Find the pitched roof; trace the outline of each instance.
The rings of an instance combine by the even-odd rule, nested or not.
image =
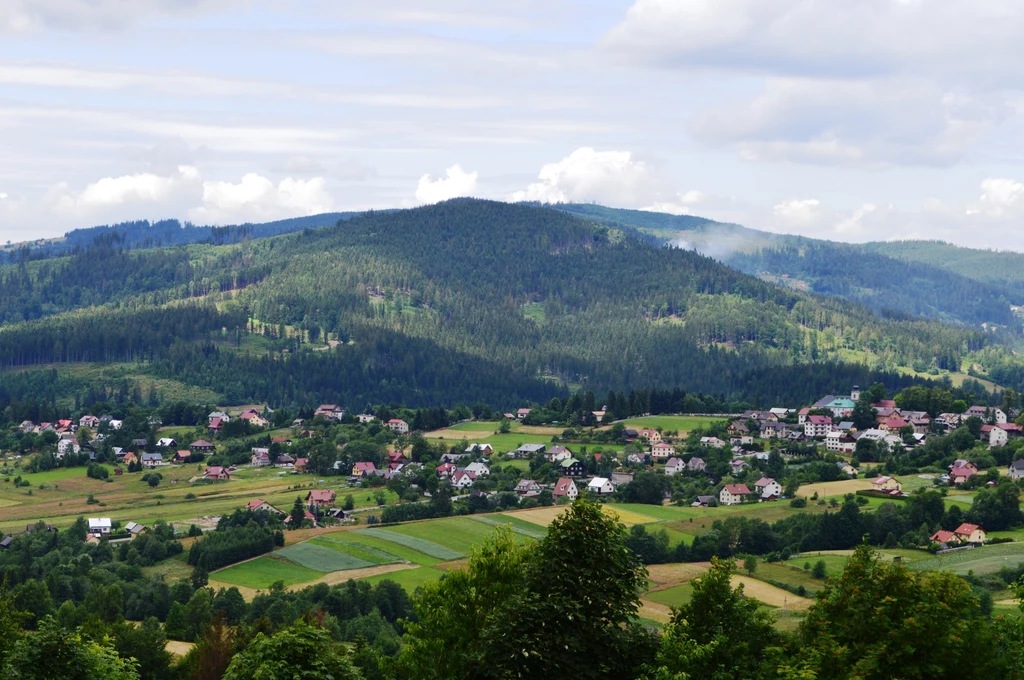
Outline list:
[[[574,482],[571,478],[563,477],[558,480],[554,490],[553,495],[560,496],[568,494],[570,489],[575,486]]]
[[[335,498],[335,491],[328,489],[315,489],[310,491],[309,492],[307,498],[312,501],[317,502],[332,502]]]
[[[770,484],[775,483],[776,479],[765,477],[760,478],[755,484],[755,488],[769,485]]]
[[[832,424],[832,419],[828,416],[817,415],[808,416],[808,421],[812,424],[819,425]]]
[[[746,495],[751,493],[748,487],[744,484],[728,484],[724,487],[731,495]]]
[[[954,532],[957,536],[969,536],[980,528],[979,525],[966,523],[962,523]]]
[[[956,536],[955,532],[949,531],[940,530],[934,533],[929,539],[933,541],[939,543],[947,543]]]

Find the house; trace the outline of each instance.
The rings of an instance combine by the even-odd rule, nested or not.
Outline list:
[[[959,544],[960,540],[956,533],[951,531],[938,530],[930,537],[930,541],[941,544]]]
[[[785,417],[795,410],[783,407],[773,407],[768,411],[775,416],[780,419]]]
[[[155,468],[164,465],[162,454],[158,453],[143,453],[140,458],[142,466],[145,468]]]
[[[774,439],[785,438],[789,432],[789,427],[787,423],[765,421],[761,423],[759,433],[760,439]]]
[[[662,441],[661,433],[653,429],[648,428],[640,431],[639,433],[639,437],[646,440],[650,444],[655,444]]]
[[[515,487],[514,492],[521,497],[528,498],[539,496],[541,489],[540,485],[535,480],[527,480],[523,479]]]
[[[124,527],[127,532],[133,537],[137,536],[144,532],[146,528],[145,526],[135,522],[128,522]]]
[[[357,477],[369,477],[376,474],[376,466],[371,462],[355,462],[352,471],[352,476]]]
[[[750,434],[749,429],[743,421],[734,421],[727,427],[727,431],[730,435],[734,435],[738,436]]]
[[[307,509],[304,513],[304,521],[309,520],[313,527],[316,528],[318,527],[315,516],[310,512]],[[292,519],[290,515],[286,515],[282,520],[285,525],[289,525]]]
[[[993,421],[996,424],[1003,424],[1007,423],[1007,414],[997,407],[991,407],[980,405],[975,405],[966,410],[963,415],[964,418],[975,417],[979,417],[985,422]]]
[[[858,473],[857,469],[848,463],[844,461],[837,461],[836,464],[840,471],[847,475],[851,477],[856,477]]]
[[[803,430],[794,430],[789,433],[786,439],[787,441],[792,442],[802,442],[808,438]]]
[[[440,463],[458,463],[462,460],[469,457],[467,454],[442,454],[440,458]]]
[[[809,407],[801,408],[798,414],[798,425],[804,425],[811,409]]]
[[[950,484],[955,486],[956,485],[968,481],[970,478],[978,473],[977,468],[972,465],[971,467],[954,467],[949,473]]]
[[[700,439],[700,445],[715,448],[722,448],[726,446],[726,442],[714,436],[705,436]],[[752,439],[751,437],[750,443],[752,443]]]
[[[260,448],[253,448],[251,456],[251,465],[254,467],[265,467],[270,465],[271,461],[268,448],[258,447]]]
[[[591,412],[594,417],[598,423],[602,422],[607,412],[605,409],[600,410]]]
[[[611,479],[612,484],[617,487],[633,482],[633,473],[629,472],[612,472]]]
[[[1024,478],[1024,460],[1019,459],[1019,460],[1012,461],[1008,467],[1008,476],[1012,479],[1016,480]]]
[[[81,446],[73,439],[60,439],[57,445],[58,458],[61,458],[66,455],[71,454],[78,454],[81,450]]]
[[[256,499],[251,501],[246,505],[246,509],[254,512],[265,511],[277,514],[282,516],[288,514],[262,499]]]
[[[212,424],[214,420],[218,420],[224,423],[230,422],[230,416],[226,412],[220,411],[215,411],[208,414],[208,423]]]
[[[854,453],[856,445],[856,440],[846,432],[838,430],[834,430],[826,435],[825,440],[826,449],[829,451],[843,453]]]
[[[293,469],[297,472],[305,472],[308,464],[308,458],[298,458],[294,460]]]
[[[239,418],[248,422],[255,427],[267,427],[270,423],[267,419],[262,416],[259,412],[254,409],[249,409],[241,414]]]
[[[743,421],[752,420],[760,423],[768,421],[770,422],[774,422],[778,421],[778,415],[771,411],[747,410],[740,417]]]
[[[719,504],[728,506],[745,503],[746,497],[752,493],[745,484],[727,484],[721,490],[719,496]]]
[[[490,444],[486,444],[472,443],[465,450],[465,454],[474,455],[489,456],[494,453],[493,448]]]
[[[274,466],[280,468],[293,468],[295,460],[293,457],[287,454],[280,454],[275,461]]]
[[[231,473],[227,468],[220,466],[211,466],[205,471],[204,476],[205,479],[229,481]]]
[[[693,457],[687,462],[686,466],[688,471],[695,472],[703,472],[706,468],[706,462],[701,458],[697,457]]]
[[[516,413],[516,420],[522,421],[531,412],[531,408],[519,408]]]
[[[764,477],[755,482],[755,491],[759,496],[761,501],[770,500],[781,498],[783,490],[781,486],[775,479]]]
[[[543,444],[523,444],[513,452],[516,457],[525,458],[530,458],[538,454],[544,454],[546,451],[546,446]]]
[[[162,438],[157,441],[156,446],[159,448],[167,448],[176,447],[177,445],[176,441],[172,438]]]
[[[824,438],[832,429],[832,418],[828,416],[813,415],[807,417],[804,426],[804,432],[807,437],[814,438]]]
[[[640,433],[635,428],[627,427],[622,431],[626,439],[631,442],[637,439]]]
[[[982,544],[987,540],[986,532],[977,525],[967,523],[963,523],[954,531],[955,535],[962,541],[966,543],[978,544]]]
[[[976,464],[972,461],[965,459],[956,459],[949,467],[949,469],[962,468],[970,469],[976,474],[979,470]]]
[[[100,418],[90,415],[84,415],[79,420],[79,427],[87,427],[95,429],[100,426]]]
[[[343,409],[337,405],[333,404],[321,404],[314,412],[314,417],[321,416],[329,420],[339,420],[343,417],[344,413]]]
[[[305,502],[308,507],[326,508],[335,505],[336,497],[335,491],[328,489],[315,489],[308,492]]]
[[[223,429],[223,425],[225,421],[219,418],[215,418],[209,422],[209,429],[214,432],[218,432]]]
[[[851,421],[841,421],[839,424],[834,426],[834,429],[844,432],[844,433],[849,432],[855,429],[854,423]]]
[[[465,470],[456,470],[452,477],[452,484],[453,488],[461,490],[471,487],[476,480],[476,475]]]
[[[562,474],[572,477],[578,477],[585,474],[585,470],[582,462],[573,458],[562,460],[559,467]]]
[[[608,495],[614,493],[615,488],[609,479],[600,477],[594,477],[589,483],[587,487],[588,491],[597,495]]]
[[[283,446],[288,447],[292,446],[293,442],[291,439],[285,436],[271,436],[271,444],[277,444]]]
[[[856,405],[855,401],[847,397],[838,397],[827,403],[824,407],[832,412],[833,417],[838,418],[849,415]]]
[[[558,480],[552,493],[553,497],[557,500],[566,496],[571,501],[575,501],[578,496],[578,490],[573,480],[567,477],[563,477]]]
[[[464,467],[466,471],[473,474],[478,477],[488,476],[490,472],[489,468],[485,463],[475,462]]]
[[[357,421],[361,424],[367,424],[372,422],[377,418],[373,415],[369,414],[358,414],[357,417]]]
[[[444,463],[436,467],[436,472],[437,476],[441,478],[448,477],[450,478],[454,473],[457,468],[453,463]]]
[[[663,460],[674,456],[676,453],[675,447],[665,442],[658,442],[652,447],[651,454],[653,460]]]
[[[390,419],[387,424],[388,428],[393,432],[400,435],[408,434],[409,430],[409,425],[404,420],[398,419]]]
[[[215,445],[205,440],[199,440],[192,443],[189,448],[193,453],[213,453],[215,449]]]
[[[178,450],[175,454],[171,460],[172,463],[178,464],[182,464],[186,463],[191,456],[191,452],[186,450]]]
[[[902,483],[890,476],[881,476],[871,481],[872,491],[885,493],[889,493],[893,491],[902,491]]]
[[[731,472],[733,476],[738,476],[743,473],[744,470],[749,467],[749,463],[747,461],[740,459],[735,459],[730,462]]]
[[[671,476],[679,473],[686,469],[686,465],[681,458],[673,457],[666,462],[665,469],[665,474]]]
[[[878,429],[892,433],[898,433],[910,424],[900,416],[897,415],[893,415],[878,423]]]
[[[106,536],[110,534],[112,525],[110,518],[88,518],[88,532],[95,536]]]
[[[573,455],[571,451],[565,447],[560,445],[556,445],[547,450],[547,458],[550,463],[557,463],[572,457]]]
[[[715,497],[707,495],[699,495],[693,503],[691,503],[691,507],[704,508],[709,507],[714,500],[715,502]]]

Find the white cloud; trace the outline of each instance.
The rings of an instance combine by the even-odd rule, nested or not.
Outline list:
[[[1024,212],[1024,183],[1012,179],[1002,178],[988,178],[982,182],[980,188],[982,193],[978,202],[968,206],[965,214],[969,215],[996,219],[1007,218],[1020,218]]]
[[[457,164],[446,169],[444,177],[433,178],[428,174],[423,175],[419,180],[415,195],[416,200],[421,203],[430,204],[436,203],[454,198],[470,196],[476,193],[478,172],[467,173]]]
[[[266,221],[301,215],[309,215],[332,211],[333,201],[327,190],[324,178],[319,177],[306,180],[285,178],[276,185],[269,179],[254,173],[248,173],[237,183],[222,181],[203,182],[202,206],[189,210],[189,218],[195,222],[215,224],[250,221]]]
[[[56,213],[63,216],[82,219],[101,214],[116,215],[124,219],[130,218],[130,211],[145,210],[154,205],[177,206],[197,198],[201,191],[201,180],[199,172],[195,167],[182,165],[172,175],[164,176],[146,172],[137,174],[103,178],[88,185],[79,192],[72,191],[67,184],[59,184],[50,190],[49,201]]]
[[[630,151],[598,151],[589,147],[582,147],[560,161],[544,165],[539,173],[538,182],[528,185],[526,190],[513,193],[512,201],[536,201],[544,203],[558,203],[595,201],[611,205],[635,206],[657,201],[661,181],[656,178],[653,168],[643,161],[634,159]]]
[[[183,15],[220,10],[233,5],[243,4],[243,0],[128,0],[19,0],[1,0],[0,5],[0,31],[21,32],[38,29],[79,30],[119,30],[152,16],[169,15]]]

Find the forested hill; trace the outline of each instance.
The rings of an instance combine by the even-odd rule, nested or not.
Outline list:
[[[605,224],[633,228],[678,247],[700,251],[746,273],[796,289],[836,296],[867,305],[876,312],[891,316],[908,315],[923,316],[975,327],[985,324],[1007,327],[1005,335],[1014,342],[1021,337],[1020,324],[1009,306],[1024,304],[1024,254],[965,249],[937,242],[909,242],[849,244],[770,233],[695,217],[575,204],[554,207]]]
[[[306,404],[317,401],[362,405],[371,400],[421,405],[487,400],[494,405],[543,400],[581,386],[594,391],[669,388],[759,402],[795,402],[880,379],[895,388],[912,380],[896,372],[901,367],[927,372],[955,371],[989,344],[985,333],[922,320],[883,318],[863,306],[780,287],[736,271],[693,251],[663,248],[623,231],[553,209],[464,199],[416,209],[363,214],[326,228],[226,245],[198,244],[127,251],[106,240],[67,257],[0,267],[0,364],[23,372],[43,364],[131,362],[131,373],[220,394],[225,401]],[[204,322],[184,331],[183,320],[196,315]],[[22,392],[31,382],[23,373],[16,383]]]
[[[224,226],[201,226],[170,219],[153,222],[143,220],[76,229],[68,232],[60,239],[14,244],[0,251],[0,263],[25,262],[80,252],[84,249],[99,244],[114,244],[125,250],[203,243],[222,244],[238,243],[244,239],[263,238],[309,229],[331,226],[359,214],[355,212],[335,212],[262,223],[248,223]]]

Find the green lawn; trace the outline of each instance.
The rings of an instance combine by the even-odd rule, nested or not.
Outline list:
[[[330,541],[319,538],[312,538],[307,543],[336,551],[360,560],[379,565],[396,563],[404,561],[395,555],[380,549],[356,542],[344,542]]]
[[[321,536],[316,540],[321,540],[342,543],[351,543],[371,547],[393,555],[405,561],[422,566],[431,566],[443,560],[432,557],[412,548],[389,541],[374,537],[363,532],[340,532]]]
[[[1008,543],[955,552],[943,555],[926,558],[914,561],[909,565],[915,568],[925,570],[949,570],[963,576],[972,570],[976,575],[997,573],[1003,566],[1015,567],[1024,561],[1024,543]]]
[[[647,593],[644,598],[670,607],[678,607],[690,601],[693,593],[692,585],[686,583],[661,590]]]
[[[469,436],[480,436],[479,433],[483,432],[491,434],[497,432],[500,426],[500,422],[494,421],[470,421],[451,426],[444,429],[451,431],[465,432]],[[510,425],[513,430],[521,426],[517,423]]]
[[[627,427],[669,430],[677,430],[681,433],[700,428],[705,429],[714,424],[722,422],[728,419],[708,417],[679,415],[681,416],[662,415],[628,419],[624,422]]]
[[[387,573],[367,578],[366,581],[372,584],[378,584],[382,581],[387,580],[394,581],[403,587],[407,592],[411,594],[419,587],[425,584],[439,580],[443,573],[442,571],[428,567],[420,567],[420,568]]]
[[[228,567],[212,573],[211,578],[215,580],[250,588],[263,589],[275,582],[282,581],[288,586],[308,582],[321,577],[323,573],[299,565],[273,556],[264,556],[250,561]]]
[[[483,523],[467,518],[455,517],[388,527],[388,531],[431,542],[467,557],[474,546],[478,545],[494,533],[494,528]],[[531,540],[525,536],[517,534],[516,541],[523,542]]]

